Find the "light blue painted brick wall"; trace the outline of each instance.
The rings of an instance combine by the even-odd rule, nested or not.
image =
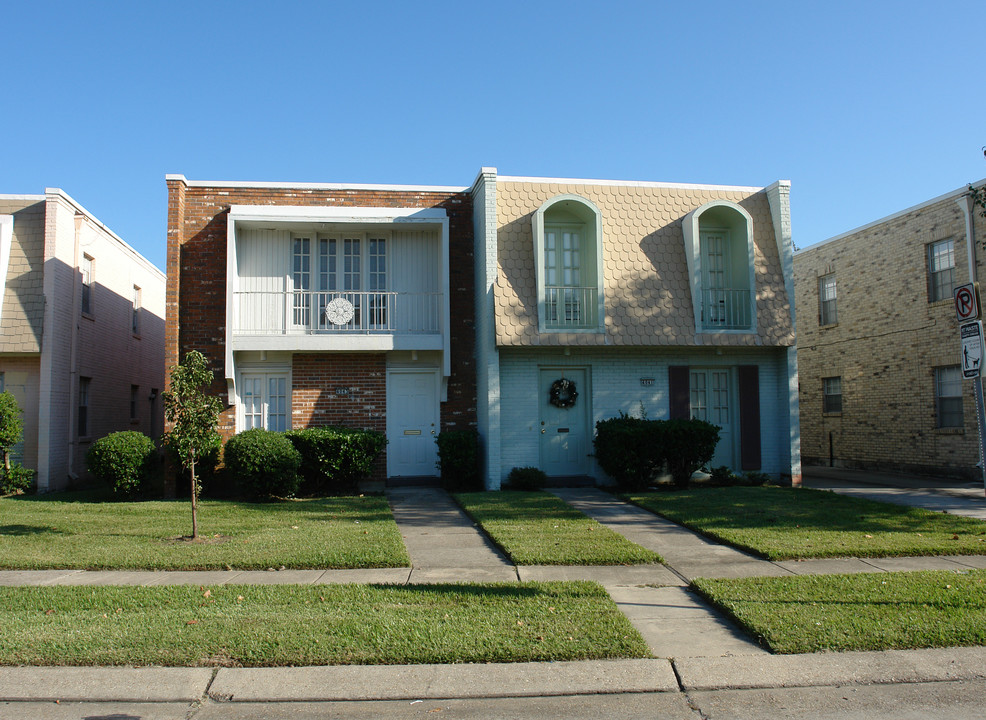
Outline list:
[[[607,351],[574,351],[567,357],[560,351],[500,350],[501,428],[501,478],[513,467],[539,465],[539,397],[537,387],[539,365],[586,367],[590,370],[592,423],[621,413],[640,415],[641,407],[650,419],[667,419],[669,410],[668,365],[685,365],[710,368],[754,364],[759,365],[761,418],[762,470],[773,475],[790,473],[787,415],[788,395],[785,349],[725,350],[722,356],[708,350],[693,351],[618,349]],[[641,386],[641,378],[654,378],[653,386]],[[597,466],[592,470],[597,479],[605,476]],[[584,389],[579,389],[581,401],[588,398]]]

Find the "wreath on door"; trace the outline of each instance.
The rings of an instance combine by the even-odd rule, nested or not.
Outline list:
[[[574,381],[565,378],[561,378],[553,382],[550,389],[549,398],[549,402],[554,406],[563,409],[569,409],[575,405],[578,395]]]

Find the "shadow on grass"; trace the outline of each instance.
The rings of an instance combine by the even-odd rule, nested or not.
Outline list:
[[[43,535],[48,534],[56,534],[61,535],[66,534],[61,531],[51,527],[45,526],[36,526],[16,524],[10,525],[0,525],[0,536],[6,535],[15,536]]]

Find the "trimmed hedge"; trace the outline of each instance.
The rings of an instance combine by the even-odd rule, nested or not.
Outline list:
[[[547,476],[545,472],[539,468],[535,467],[513,467],[507,477],[506,484],[509,489],[523,491],[533,491],[545,487],[547,480]]]
[[[436,436],[439,459],[437,465],[440,472],[443,487],[448,490],[461,491],[480,489],[479,450],[479,436],[475,430],[446,430]]]
[[[719,427],[701,420],[649,420],[622,415],[597,422],[594,443],[595,455],[602,469],[616,480],[621,489],[640,490],[652,484],[665,468],[670,473],[676,486],[685,487],[693,473],[711,461],[719,438]]]
[[[152,440],[142,433],[135,431],[122,431],[109,434],[95,441],[86,454],[87,467],[94,477],[108,485],[114,494],[121,497],[130,498],[137,496],[145,489],[157,458],[156,448]]]
[[[342,427],[316,427],[289,431],[284,434],[301,456],[300,472],[302,479],[300,493],[307,495],[321,495],[355,491],[360,481],[370,476],[374,463],[388,443],[385,435],[377,431]]]
[[[259,428],[254,428],[235,435],[227,441],[224,451],[225,470],[246,495],[254,499],[265,499],[291,497],[297,492],[300,480],[298,472],[303,457],[284,434]]]

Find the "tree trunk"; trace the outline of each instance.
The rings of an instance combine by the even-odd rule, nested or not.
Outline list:
[[[10,468],[10,456],[9,449],[4,448],[3,453],[3,457],[5,473],[9,474]]]
[[[197,527],[197,487],[195,471],[195,456],[193,449],[191,456],[190,472],[191,482],[191,496],[192,518],[192,539],[194,540],[198,538]]]

